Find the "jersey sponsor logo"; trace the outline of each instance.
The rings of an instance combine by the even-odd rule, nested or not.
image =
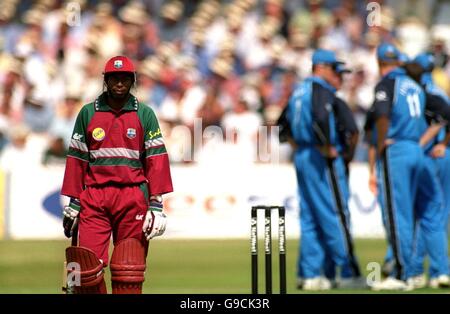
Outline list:
[[[105,137],[105,131],[101,128],[95,128],[92,133],[92,137],[97,141],[102,141]]]
[[[114,68],[115,68],[119,69],[123,67],[123,63],[122,60],[115,60],[114,63]]]
[[[76,133],[73,135],[73,139],[78,140],[78,141],[82,139],[81,138],[83,137],[83,135]]]
[[[149,130],[149,135],[150,139],[152,139],[160,135],[161,135],[161,131],[158,127],[158,130],[154,132],[150,131]]]
[[[131,139],[135,138],[136,136],[136,129],[132,128],[128,128],[127,131],[127,137]]]
[[[384,91],[381,90],[376,93],[375,97],[377,101],[383,101],[387,100],[387,95],[385,91]]]
[[[144,215],[143,214],[139,214],[137,215],[136,215],[135,219],[141,221],[143,220]]]

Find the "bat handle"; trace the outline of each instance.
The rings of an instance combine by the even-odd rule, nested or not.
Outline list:
[[[71,245],[73,246],[77,246],[78,244],[78,223],[74,228],[72,234],[71,241]]]
[[[65,261],[64,264],[63,277],[63,281],[62,292],[65,294],[73,294],[73,287],[68,286],[67,281],[68,274],[67,265],[67,261]],[[78,244],[78,224],[75,224],[72,231],[71,244],[71,246],[77,246]]]

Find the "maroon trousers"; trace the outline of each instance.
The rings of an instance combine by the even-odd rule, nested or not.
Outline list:
[[[124,239],[131,238],[136,238],[143,244],[146,254],[148,249],[148,242],[145,238],[142,228],[148,207],[148,203],[144,194],[137,184],[134,186],[119,186],[87,187],[80,195],[81,208],[79,226],[79,245],[90,249],[95,252],[96,256],[103,261],[105,268],[108,264],[109,259],[108,252],[111,235],[112,234],[114,244]]]

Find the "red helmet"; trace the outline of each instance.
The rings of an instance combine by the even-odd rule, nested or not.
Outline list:
[[[131,60],[128,58],[124,56],[116,56],[108,60],[105,66],[103,74],[105,75],[106,74],[116,72],[129,72],[134,74],[136,70]]]

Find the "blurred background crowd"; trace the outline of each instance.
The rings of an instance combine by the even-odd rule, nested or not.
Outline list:
[[[66,151],[76,117],[81,105],[93,101],[103,90],[102,71],[107,58],[122,54],[132,58],[138,70],[137,83],[132,92],[142,101],[154,109],[160,121],[172,163],[193,162],[185,153],[196,149],[193,138],[196,118],[201,118],[201,131],[212,125],[222,128],[229,138],[225,145],[213,137],[206,139],[202,148],[203,159],[237,157],[250,162],[265,162],[256,155],[260,126],[273,126],[286,103],[295,83],[311,74],[311,52],[318,47],[335,50],[353,72],[345,76],[345,83],[339,94],[349,103],[359,125],[363,125],[365,113],[372,103],[374,86],[379,78],[374,48],[382,41],[395,42],[403,52],[412,57],[420,52],[429,51],[435,55],[437,65],[433,75],[438,85],[450,93],[450,65],[448,58],[450,43],[450,1],[434,0],[357,1],[353,0],[196,0],[179,1],[145,0],[137,1],[41,0],[35,1],[1,0],[0,5],[0,167],[8,169],[26,164],[63,164]],[[360,142],[356,155],[356,161],[366,161],[366,147]],[[289,147],[281,147],[281,161],[289,163],[291,152]],[[378,3],[381,9],[379,19],[369,16]]]

